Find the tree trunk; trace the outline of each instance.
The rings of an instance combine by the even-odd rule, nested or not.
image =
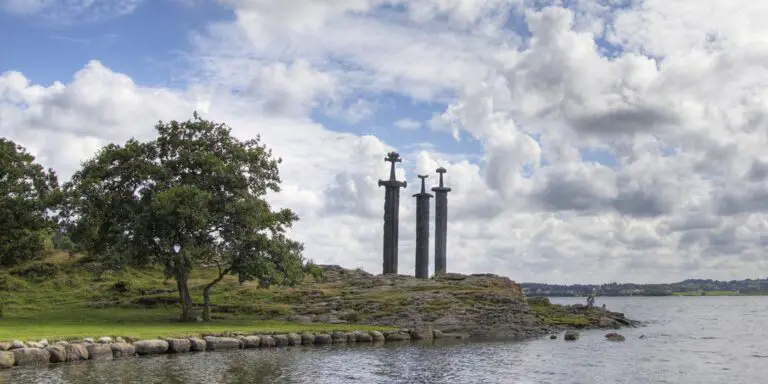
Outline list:
[[[210,283],[204,287],[203,294],[203,320],[207,322],[211,321],[210,310],[210,292],[214,285],[220,282],[227,273],[229,273],[229,270],[225,271],[222,271],[217,278]]]
[[[189,291],[188,284],[188,277],[186,273],[177,271],[175,278],[177,282],[177,286],[180,298],[180,302],[182,309],[181,321],[195,321],[195,315],[191,295]]]

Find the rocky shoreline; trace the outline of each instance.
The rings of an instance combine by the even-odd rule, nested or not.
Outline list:
[[[281,347],[314,346],[341,344],[375,345],[387,343],[431,342],[444,341],[468,340],[469,335],[460,333],[450,333],[428,328],[380,331],[367,331],[316,333],[259,334],[249,335],[242,334],[208,335],[201,337],[175,338],[166,338],[146,340],[134,340],[122,337],[101,337],[95,340],[90,338],[73,341],[57,341],[50,344],[47,340],[22,342],[18,340],[10,342],[0,342],[0,369],[25,366],[40,367],[52,364],[90,360],[105,361],[109,360],[154,355],[205,352],[234,351],[248,349],[267,349]]]

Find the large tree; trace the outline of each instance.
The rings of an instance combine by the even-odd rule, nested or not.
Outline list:
[[[35,162],[35,158],[21,146],[4,138],[0,138],[0,265],[7,266],[37,258],[41,256],[49,237],[49,233],[56,225],[49,212],[57,204],[58,186],[56,174],[51,170],[46,171],[43,167]]]
[[[75,242],[90,254],[98,255],[112,262],[141,264],[152,263],[163,265],[167,276],[176,279],[182,310],[182,320],[192,320],[196,317],[188,284],[189,275],[196,266],[218,266],[218,276],[204,287],[204,320],[210,320],[210,290],[228,274],[236,274],[245,279],[268,279],[291,284],[302,278],[302,245],[286,237],[286,230],[299,218],[289,209],[273,210],[264,198],[270,192],[279,192],[281,182],[278,171],[281,159],[273,157],[271,151],[258,139],[242,141],[232,136],[230,128],[223,124],[204,120],[195,113],[193,119],[183,122],[159,122],[156,126],[158,138],[143,143],[133,139],[122,145],[109,144],[84,164],[64,188],[68,200],[63,215]]]

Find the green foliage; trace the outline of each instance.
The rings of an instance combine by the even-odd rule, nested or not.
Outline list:
[[[185,122],[160,122],[155,126],[159,137],[154,141],[142,142],[132,139],[122,146],[113,144],[106,146],[83,166],[64,187],[67,200],[62,215],[68,234],[90,255],[98,255],[99,260],[121,266],[154,264],[163,266],[167,277],[173,277],[177,282],[184,320],[194,318],[187,281],[194,268],[203,264],[218,266],[218,274],[205,289],[204,296],[208,296],[211,288],[229,274],[238,274],[243,280],[256,279],[269,283],[294,284],[303,278],[302,244],[288,239],[284,233],[299,218],[289,209],[274,211],[264,199],[268,192],[279,192],[280,181],[278,170],[279,159],[274,159],[270,150],[258,139],[241,141],[234,137],[226,125],[203,120],[195,113],[193,119]]]
[[[0,266],[9,266],[40,258],[48,246],[48,230],[54,227],[55,223],[48,215],[50,209],[56,206],[59,198],[57,177],[52,170],[45,171],[24,148],[9,140],[0,137]]]

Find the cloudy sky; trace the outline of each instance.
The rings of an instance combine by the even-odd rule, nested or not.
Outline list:
[[[152,137],[156,120],[187,120],[196,109],[207,118],[227,122],[242,139],[259,134],[283,159],[284,192],[271,198],[276,205],[294,208],[302,218],[292,235],[306,244],[306,255],[319,263],[334,263],[380,273],[384,191],[375,182],[387,176],[386,152],[395,149],[404,157],[398,175],[410,184],[401,197],[399,273],[413,274],[416,174],[427,173],[430,188],[439,165],[448,169],[449,200],[448,267],[451,272],[503,274],[516,280],[557,283],[662,282],[693,278],[742,279],[766,276],[768,235],[768,23],[768,2],[740,0],[21,0],[0,0],[0,134],[21,143],[66,180],[83,160],[105,143]]]

